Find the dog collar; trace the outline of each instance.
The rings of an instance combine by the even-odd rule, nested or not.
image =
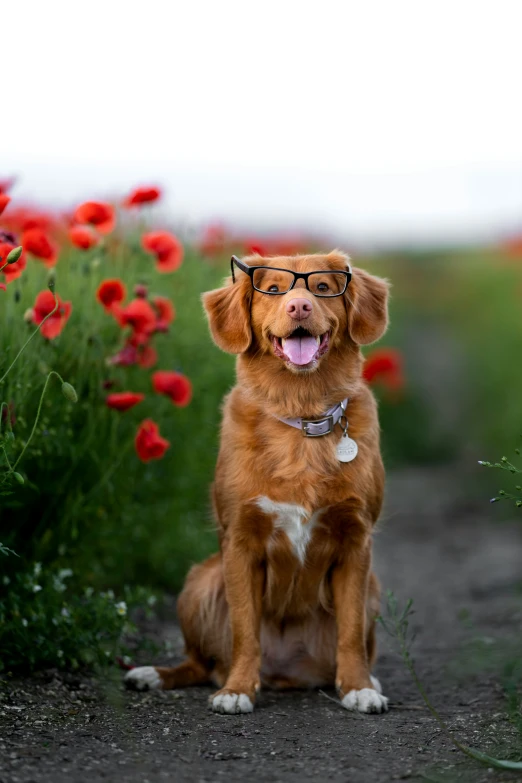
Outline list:
[[[331,433],[344,414],[349,401],[348,397],[346,399],[329,409],[323,417],[318,419],[290,418],[275,417],[280,421],[297,429],[301,429],[304,437],[319,437]]]

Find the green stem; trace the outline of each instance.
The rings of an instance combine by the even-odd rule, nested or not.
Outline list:
[[[33,427],[28,439],[25,444],[23,449],[16,461],[12,469],[14,471],[22,458],[30,443],[34,435],[40,418],[43,401],[50,379],[54,374],[64,384],[63,378],[55,371],[53,370],[48,373],[41,395],[37,410],[37,412]]]
[[[13,472],[13,469],[9,461],[8,455],[6,450],[4,445],[3,447],[2,445],[2,450],[3,450],[7,465],[9,469],[9,472]]]
[[[53,296],[55,302],[55,306],[51,312],[45,317],[34,332],[29,337],[16,355],[14,359],[0,380],[1,385],[5,379],[18,359],[34,336],[38,333],[45,322],[58,310],[59,304],[55,294],[51,292]]]

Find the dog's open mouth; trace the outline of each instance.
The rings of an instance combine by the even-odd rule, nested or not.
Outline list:
[[[272,336],[272,342],[275,355],[289,363],[295,366],[305,368],[313,365],[328,349],[330,333],[326,332],[321,335],[314,336],[304,328],[298,326],[290,335],[285,338]]]

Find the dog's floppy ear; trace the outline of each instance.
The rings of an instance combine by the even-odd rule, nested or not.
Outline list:
[[[385,333],[388,323],[388,309],[387,305],[388,299],[389,283],[384,279],[373,276],[361,269],[354,268],[351,282],[348,286],[346,294],[348,301],[348,327],[351,338],[359,345],[365,345],[375,342]]]
[[[209,323],[211,334],[217,346],[227,353],[238,354],[245,352],[250,345],[252,338],[250,319],[250,308],[251,286],[247,276],[243,276],[245,280],[239,280],[234,284],[229,277],[226,286],[203,294],[202,299]]]

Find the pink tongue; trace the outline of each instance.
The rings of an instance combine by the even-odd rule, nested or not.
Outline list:
[[[311,362],[314,358],[318,350],[318,346],[315,338],[310,336],[302,337],[290,337],[285,341],[283,350],[286,357],[295,365],[305,365]]]

